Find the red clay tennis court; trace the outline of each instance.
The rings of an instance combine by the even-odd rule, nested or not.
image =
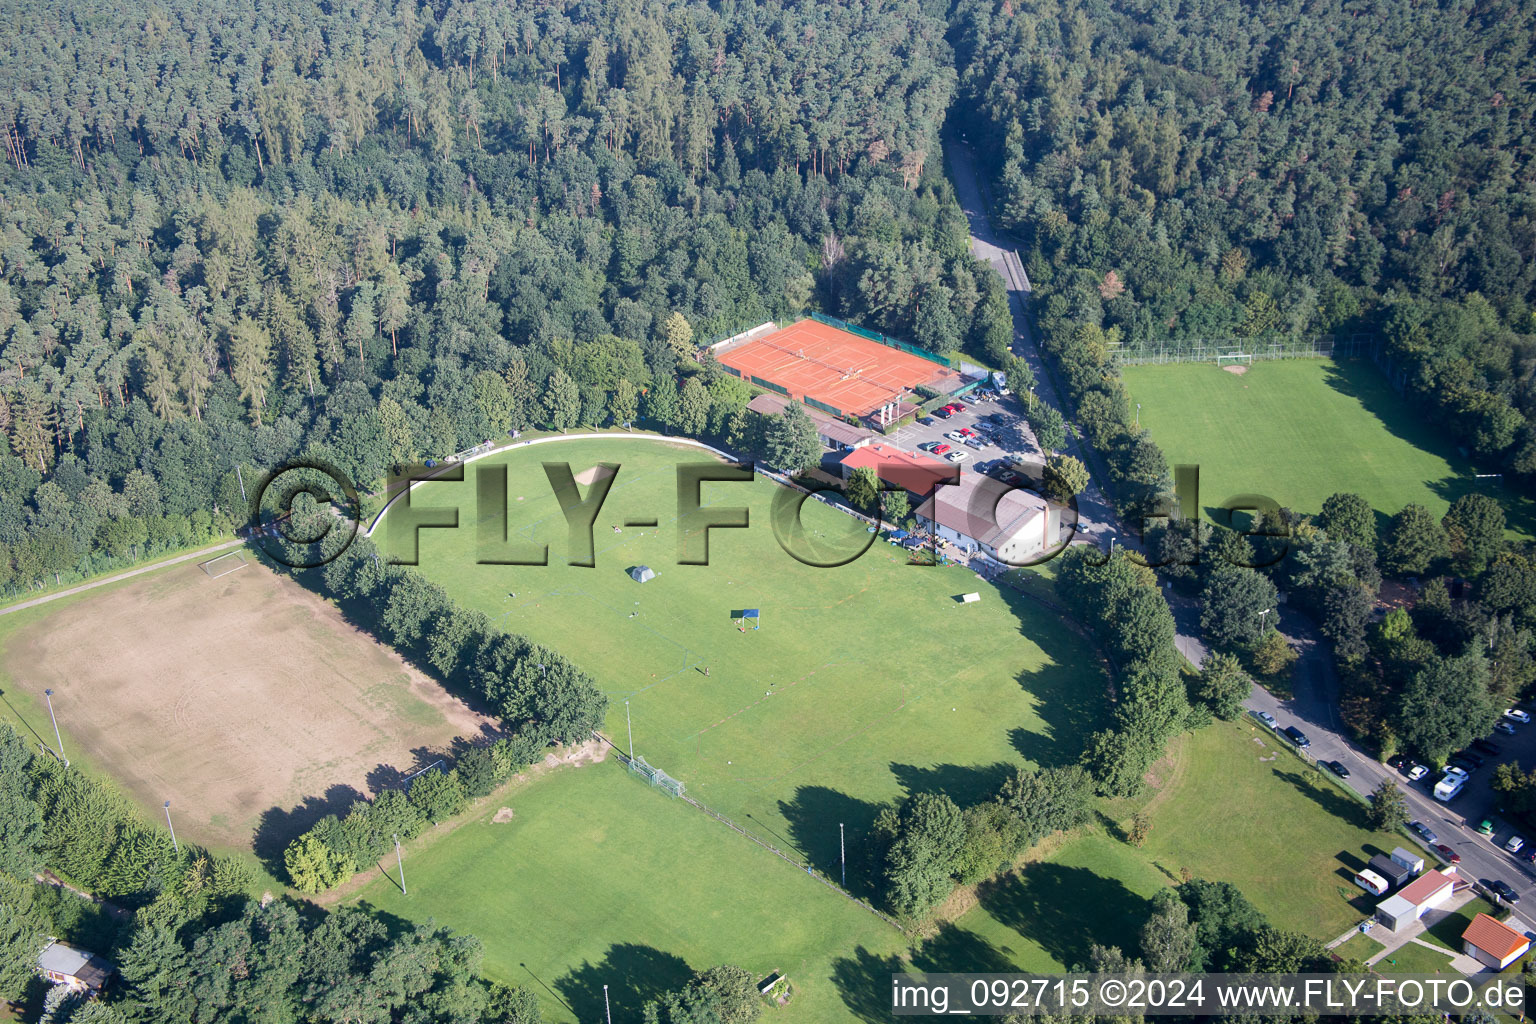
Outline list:
[[[811,399],[843,414],[863,416],[900,401],[921,384],[947,394],[960,384],[960,377],[951,370],[930,361],[811,319],[806,319],[773,332],[716,351],[721,363],[746,378],[778,385],[796,399]]]

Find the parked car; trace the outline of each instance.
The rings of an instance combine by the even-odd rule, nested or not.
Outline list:
[[[961,427],[956,432],[964,438],[975,436],[975,430],[970,427]]]
[[[1498,744],[1486,738],[1481,738],[1476,740],[1472,744],[1473,747],[1491,756],[1497,756],[1503,753],[1503,748]]]
[[[1513,854],[1519,852],[1525,844],[1524,838],[1517,834],[1510,837],[1504,845],[1504,849]]]
[[[1453,762],[1463,762],[1472,766],[1472,768],[1481,768],[1486,764],[1486,760],[1481,756],[1468,750],[1464,750],[1456,753],[1453,758]]]
[[[926,426],[932,426],[934,422],[933,416],[924,416],[918,418],[916,422],[921,425]]]
[[[1295,726],[1288,726],[1283,730],[1283,734],[1289,738],[1296,746],[1306,750],[1310,745],[1310,740],[1300,729]]]
[[[1386,763],[1395,770],[1404,771],[1409,762],[1405,755],[1397,754],[1389,758]]]
[[[1346,778],[1350,777],[1350,771],[1343,763],[1337,760],[1322,762],[1325,767],[1340,778]]]
[[[1416,762],[1410,762],[1409,766],[1406,773],[1409,780],[1413,781],[1417,781],[1429,774],[1429,769],[1425,766]]]
[[[970,456],[968,452],[957,450],[949,453],[945,456],[950,462],[958,464],[964,461]]]
[[[1495,726],[1495,731],[1507,735],[1513,736],[1517,732],[1516,727],[1508,720],[1498,722]]]
[[[959,431],[951,431],[944,434],[944,439],[959,443],[964,441],[966,435]]]
[[[1461,856],[1450,847],[1444,844],[1435,844],[1434,849],[1449,863],[1458,865],[1461,861]]]
[[[1494,831],[1494,825],[1490,819],[1483,819],[1477,827],[1476,832],[1480,835],[1491,838]]]
[[[1007,418],[1006,414],[999,412],[988,415],[987,419],[994,424],[1001,425],[1007,422]]]
[[[1254,713],[1254,717],[1263,724],[1272,729],[1278,728],[1276,720],[1272,714],[1266,711],[1258,711]]]
[[[1511,905],[1517,905],[1520,901],[1519,894],[1501,879],[1488,882],[1486,886],[1502,900]]]
[[[941,443],[935,443],[930,450],[933,454],[943,455],[952,449],[949,445]]]
[[[1426,825],[1422,821],[1414,820],[1409,823],[1409,828],[1417,834],[1427,843],[1433,845],[1438,843],[1438,836]]]
[[[988,446],[988,442],[979,436],[973,436],[967,438],[965,442],[966,445],[977,450],[983,450]]]
[[[954,414],[947,408],[941,408],[933,411],[930,415],[937,418],[946,420]]]
[[[1469,775],[1476,770],[1477,764],[1470,759],[1458,754],[1447,761],[1447,769],[1451,768],[1455,768],[1467,775]]]
[[[1504,717],[1522,724],[1528,724],[1531,720],[1531,715],[1526,711],[1516,708],[1509,708],[1504,711]]]

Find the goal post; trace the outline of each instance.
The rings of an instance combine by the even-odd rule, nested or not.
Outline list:
[[[1223,367],[1236,365],[1251,366],[1253,358],[1251,353],[1232,352],[1216,355],[1216,366]]]
[[[672,797],[680,797],[684,794],[685,788],[682,782],[670,776],[662,770],[651,765],[642,757],[637,757],[629,761],[629,770],[651,785],[665,792]]]

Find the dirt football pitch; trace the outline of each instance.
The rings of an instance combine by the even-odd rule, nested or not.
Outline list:
[[[51,687],[67,755],[113,777],[152,816],[170,799],[179,835],[210,845],[251,848],[272,852],[326,811],[343,810],[355,795],[371,793],[461,736],[477,737],[495,729],[494,721],[476,713],[392,652],[349,624],[333,606],[242,554],[250,565],[212,580],[193,562],[31,613],[21,623],[0,628],[0,658],[9,708],[30,741],[54,743],[42,691]]]

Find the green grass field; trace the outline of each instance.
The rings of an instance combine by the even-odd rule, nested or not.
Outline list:
[[[549,1020],[603,1020],[603,984],[608,984],[615,1022],[639,1022],[644,1002],[686,982],[692,971],[730,961],[762,977],[775,970],[785,972],[797,989],[785,1019],[810,1022],[843,1019],[845,1011],[832,975],[839,950],[865,949],[886,958],[904,946],[902,933],[681,801],[669,798],[628,773],[616,758],[602,763],[559,771],[515,791],[503,802],[515,812],[511,822],[494,823],[489,809],[406,862],[407,897],[382,877],[362,897],[382,911],[470,930],[486,944],[486,973],[505,982],[533,988]]]
[[[605,733],[624,749],[632,722],[635,753],[684,782],[692,794],[765,840],[829,871],[837,864],[839,822],[856,843],[881,804],[919,790],[943,790],[962,803],[988,796],[1015,765],[1069,763],[1104,717],[1106,680],[1090,647],[1052,613],[1030,599],[986,586],[966,569],[907,566],[899,551],[880,540],[853,562],[833,569],[807,566],[781,549],[771,507],[774,496],[794,493],[765,480],[704,485],[705,505],[750,508],[749,528],[712,530],[708,566],[678,565],[676,463],[712,461],[703,451],[654,442],[616,439],[534,446],[498,456],[509,468],[511,536],[549,544],[550,566],[476,565],[475,464],[464,482],[419,485],[415,505],[461,507],[460,529],[420,531],[420,569],[463,602],[492,616],[502,626],[558,648],[596,678],[611,700]],[[595,524],[595,568],[567,566],[567,527],[539,462],[567,461],[576,474],[604,460],[621,466]],[[800,540],[807,550],[854,551],[872,539],[861,523],[812,501],[805,505]],[[761,608],[761,630],[739,630],[733,613]],[[626,574],[637,563],[655,568],[657,577],[641,585]],[[375,538],[395,551],[387,519]],[[982,602],[962,605],[959,594],[980,589]],[[656,528],[623,526],[644,517],[658,520]]]
[[[1208,510],[1237,495],[1259,493],[1301,513],[1316,513],[1329,495],[1343,490],[1360,493],[1377,509],[1379,525],[1409,502],[1423,504],[1439,517],[1458,496],[1480,489],[1504,501],[1513,536],[1536,537],[1532,504],[1503,489],[1496,481],[1477,481],[1442,427],[1416,414],[1368,363],[1313,360],[1258,361],[1241,377],[1204,363],[1125,367],[1124,377],[1133,401],[1141,404],[1140,419],[1172,463],[1200,466],[1200,503]]]
[[[508,452],[512,537],[549,543],[550,567],[476,566],[474,480],[418,488],[417,506],[461,505],[460,529],[421,532],[421,570],[465,602],[574,658],[614,699],[605,731],[622,748],[628,745],[624,701],[630,700],[636,752],[685,781],[689,792],[760,837],[836,877],[839,822],[847,827],[851,890],[869,892],[860,842],[878,805],[913,791],[942,789],[964,803],[989,793],[1012,765],[1068,763],[1104,716],[1104,679],[1089,645],[1035,602],[996,591],[960,568],[911,568],[884,543],[840,569],[811,569],[780,550],[771,521],[772,483],[706,484],[705,505],[751,507],[750,528],[713,533],[710,567],[677,566],[675,460],[703,461],[704,453],[647,441],[576,441]],[[1340,894],[1357,862],[1398,842],[1362,828],[1358,807],[1288,755],[1254,743],[1242,725],[1219,724],[1177,743],[1141,803],[1105,806],[1108,820],[1065,842],[1015,876],[983,887],[973,910],[916,943],[696,809],[665,797],[609,762],[560,772],[513,790],[513,822],[490,824],[492,810],[408,856],[409,898],[381,876],[360,897],[388,911],[469,931],[486,940],[490,973],[507,982],[533,985],[555,1014],[588,1017],[602,980],[631,989],[617,1020],[690,969],[734,961],[755,971],[786,970],[800,989],[787,1020],[884,1019],[891,970],[1055,970],[1082,961],[1093,940],[1133,947],[1152,895],[1181,871],[1236,881],[1276,923],[1330,939],[1360,915]],[[565,566],[566,527],[538,462],[559,459],[578,473],[601,460],[622,464],[596,525],[596,568]],[[805,541],[827,548],[868,537],[851,519],[812,503],[804,509]],[[1153,835],[1142,850],[1127,845],[1115,823],[1143,804],[1153,816]],[[761,607],[762,630],[739,632],[731,612]],[[654,581],[636,584],[624,571],[639,563],[657,570]],[[974,588],[984,600],[963,606],[956,596]],[[657,527],[622,525],[649,516]]]
[[[979,905],[957,923],[991,947],[1008,952],[1026,971],[1085,962],[1089,943],[1132,946],[1156,889],[1190,876],[1233,882],[1274,924],[1327,942],[1370,913],[1370,901],[1350,880],[1372,855],[1402,844],[1401,836],[1372,832],[1364,822],[1363,805],[1245,722],[1219,723],[1175,740],[1166,759],[1156,767],[1153,792],[1140,800],[1106,802],[1102,810],[1113,823],[1094,830],[1013,876],[981,889]],[[1138,808],[1150,818],[1152,828],[1142,848],[1133,848],[1108,832],[1122,830]],[[1083,905],[1096,908],[1091,916],[1078,912]]]

